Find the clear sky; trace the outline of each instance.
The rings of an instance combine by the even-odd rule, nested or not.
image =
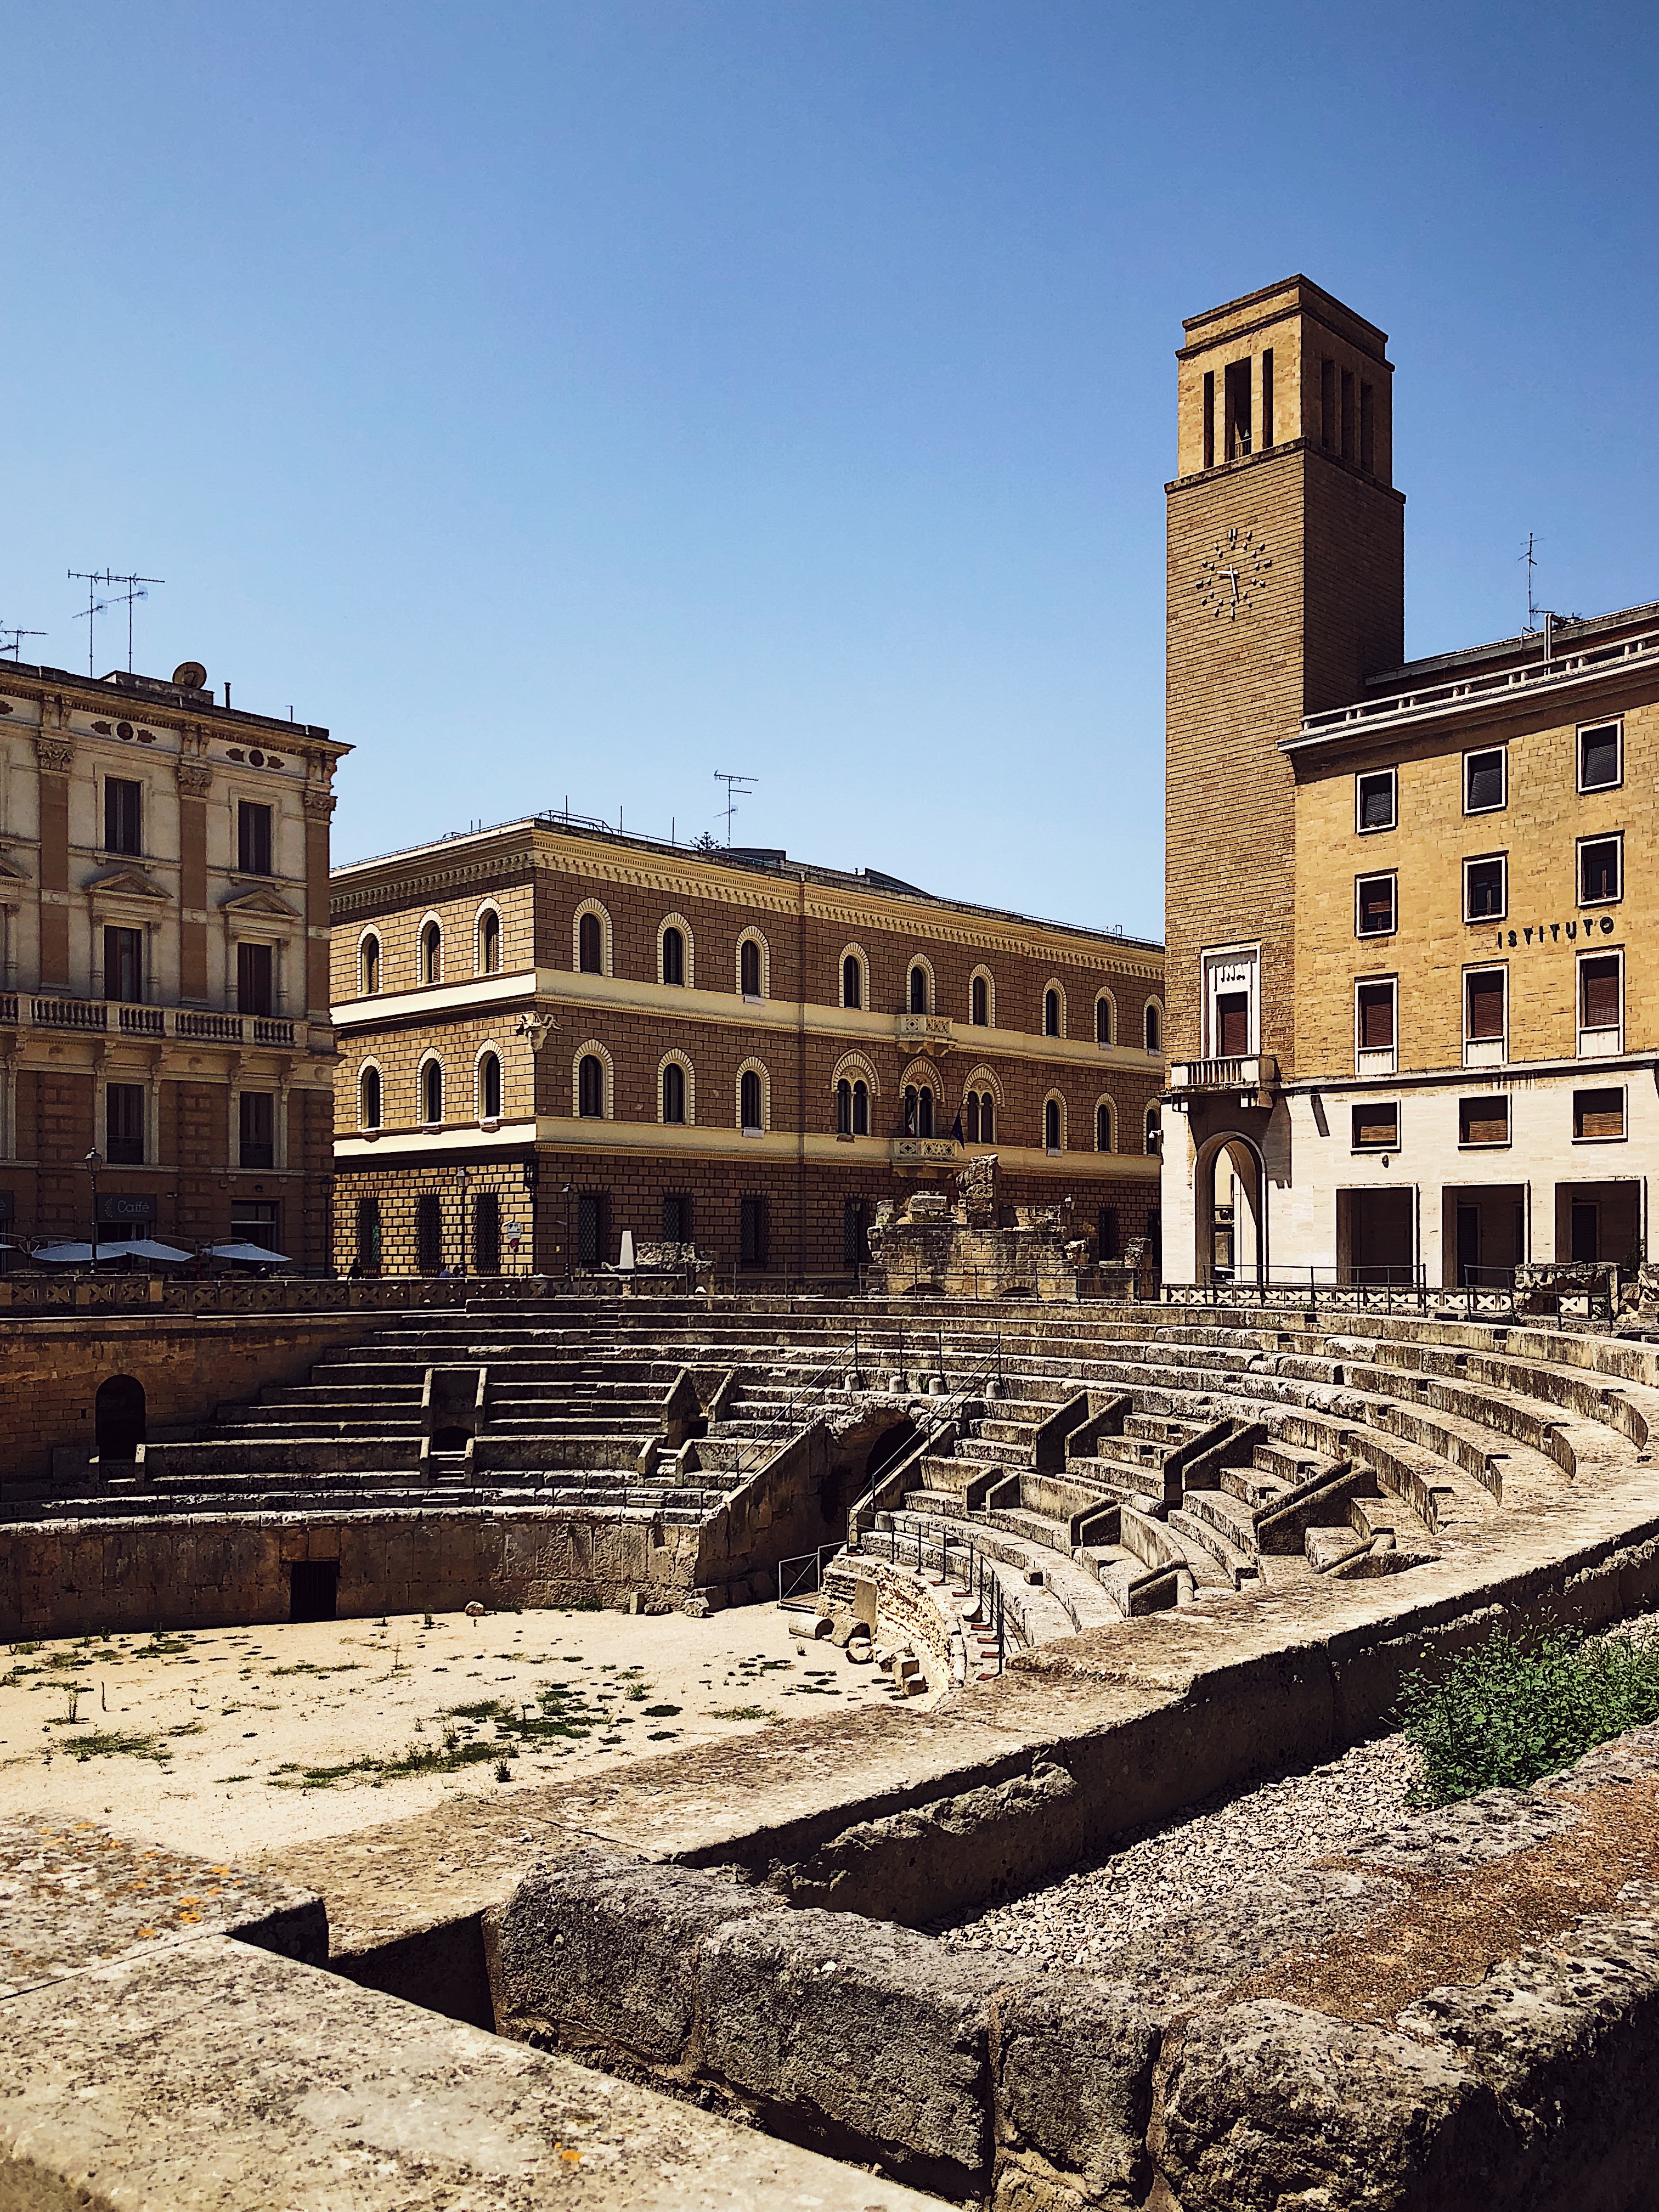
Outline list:
[[[1408,649],[1425,653],[1520,627],[1526,532],[1539,534],[1541,601],[1585,612],[1659,597],[1656,238],[1656,13],[1627,7],[1106,5],[1066,0],[614,0],[584,5],[107,4],[10,11],[5,34],[3,621],[46,629],[24,656],[86,665],[70,568],[133,569],[167,579],[137,612],[137,665],[160,674],[193,657],[244,706],[324,723],[358,749],[341,771],[336,856],[347,859],[552,804],[684,838],[717,825],[717,769],[758,776],[734,836],[841,866],[875,866],[939,890],[1144,934],[1161,928],[1163,483],[1173,468],[1173,358],[1182,317],[1301,269],[1391,333],[1397,479],[1407,493]],[[125,627],[100,626],[98,671],[125,663]]]

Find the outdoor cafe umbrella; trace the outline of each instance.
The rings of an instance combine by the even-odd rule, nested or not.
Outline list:
[[[216,1245],[209,1248],[207,1256],[240,1263],[276,1266],[291,1264],[289,1256],[244,1241]]]
[[[151,1238],[99,1243],[95,1256],[100,1262],[125,1258],[140,1259],[156,1264],[179,1264],[189,1259],[188,1253]],[[94,1248],[85,1242],[63,1241],[40,1245],[33,1252],[32,1258],[53,1263],[86,1265],[94,1259]]]

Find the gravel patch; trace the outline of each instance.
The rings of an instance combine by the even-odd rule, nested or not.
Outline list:
[[[953,1948],[993,1948],[1044,1966],[1103,1966],[1120,1946],[1170,1921],[1190,1920],[1236,1900],[1242,1879],[1283,1872],[1340,1852],[1359,1833],[1396,1823],[1410,1811],[1409,1798],[1420,1777],[1419,1758],[1399,1734],[1354,1746],[1337,1759],[1314,1769],[1278,1773],[1242,1793],[1212,1796],[1169,1823],[1136,1835],[1091,1868],[978,1914],[935,1923],[930,1931]]]

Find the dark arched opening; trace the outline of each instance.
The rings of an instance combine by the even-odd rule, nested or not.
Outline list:
[[[129,1375],[110,1376],[99,1387],[94,1401],[95,1449],[100,1459],[132,1461],[146,1436],[146,1398],[143,1385]]]

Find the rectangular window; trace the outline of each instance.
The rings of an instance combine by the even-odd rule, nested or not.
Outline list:
[[[1399,1149],[1399,1109],[1397,1102],[1366,1102],[1352,1107],[1352,1149],[1356,1151],[1391,1151]]]
[[[428,1192],[417,1194],[415,1205],[416,1263],[418,1272],[424,1275],[437,1275],[443,1263],[443,1226],[441,1200],[438,1194]]]
[[[1203,380],[1203,466],[1206,471],[1215,466],[1215,379],[1212,372],[1206,372]]]
[[[1359,458],[1361,469],[1367,473],[1375,473],[1375,419],[1374,387],[1368,382],[1362,382],[1360,387],[1359,422]]]
[[[1274,443],[1274,356],[1273,349],[1266,349],[1261,357],[1261,447],[1263,451]]]
[[[592,1190],[576,1193],[575,1209],[576,1265],[584,1268],[595,1268],[606,1255],[609,1243],[608,1194]]]
[[[1249,1005],[1248,993],[1220,993],[1215,1001],[1219,1056],[1223,1058],[1243,1058],[1249,1053]]]
[[[1578,790],[1584,793],[1618,787],[1622,782],[1622,723],[1615,721],[1580,729],[1578,732]]]
[[[1464,861],[1464,911],[1466,921],[1501,921],[1507,913],[1507,875],[1506,855],[1498,854]]]
[[[1362,937],[1393,934],[1395,929],[1395,877],[1392,872],[1356,878],[1356,934]]]
[[[1464,755],[1465,790],[1464,811],[1470,814],[1502,810],[1507,803],[1506,752],[1501,748]]]
[[[1334,449],[1338,435],[1337,405],[1337,368],[1335,362],[1328,356],[1322,359],[1320,392],[1321,410],[1321,446],[1327,451]]]
[[[1510,1100],[1506,1095],[1460,1099],[1459,1104],[1459,1146],[1506,1146],[1510,1140]]]
[[[870,1210],[868,1200],[853,1199],[843,1202],[842,1261],[844,1266],[854,1268],[862,1266],[870,1257],[868,1231]]]
[[[1352,371],[1344,368],[1341,373],[1341,457],[1347,461],[1354,460],[1357,443],[1356,434],[1355,380]]]
[[[239,1096],[239,1159],[241,1168],[272,1169],[275,1165],[275,1095],[270,1092],[243,1091]]]
[[[1604,1141],[1626,1138],[1626,1095],[1622,1087],[1575,1091],[1573,1097],[1573,1141]]]
[[[1583,957],[1579,961],[1579,1050],[1581,1054],[1617,1052],[1622,1023],[1622,955],[1616,953]]]
[[[237,1010],[243,1014],[270,1016],[274,1012],[273,948],[269,945],[240,940],[237,946]]]
[[[233,1198],[230,1210],[231,1241],[251,1243],[274,1253],[281,1249],[279,1202]],[[378,1258],[379,1232],[377,1221],[375,1240]]]
[[[1103,1261],[1115,1261],[1120,1254],[1117,1209],[1112,1206],[1103,1206],[1097,1209],[1097,1258]],[[1271,354],[1266,358],[1271,362]]]
[[[137,781],[109,777],[105,783],[105,848],[111,853],[135,855],[142,854],[142,785]]]
[[[667,1194],[663,1196],[661,1206],[661,1234],[664,1242],[672,1243],[688,1243],[691,1242],[691,1202],[688,1194]]]
[[[107,927],[103,931],[104,998],[130,1004],[142,1003],[143,996],[143,932],[138,928]]]
[[[244,873],[268,874],[271,873],[271,806],[267,804],[241,801],[238,805],[238,869]]]
[[[143,1164],[145,1156],[145,1089],[140,1085],[112,1084],[106,1089],[106,1156],[111,1165]]]
[[[1577,842],[1579,904],[1589,905],[1616,902],[1622,897],[1622,836],[1618,836]]]
[[[1391,769],[1356,775],[1356,826],[1360,833],[1394,830],[1397,823],[1396,799],[1396,772]]]
[[[1498,968],[1465,971],[1465,1041],[1502,1043],[1505,1026],[1506,969]]]
[[[1248,359],[1229,364],[1224,368],[1225,453],[1229,461],[1249,455],[1252,449],[1252,419],[1251,362]]]
[[[763,1268],[768,1264],[768,1217],[767,1199],[763,1195],[749,1195],[740,1198],[739,1232],[740,1263],[743,1267]]]
[[[1396,1046],[1396,982],[1392,979],[1361,982],[1357,988],[1356,1006],[1357,1047],[1362,1067],[1375,1073],[1389,1072]],[[1388,1055],[1388,1066],[1380,1066],[1367,1055]]]

